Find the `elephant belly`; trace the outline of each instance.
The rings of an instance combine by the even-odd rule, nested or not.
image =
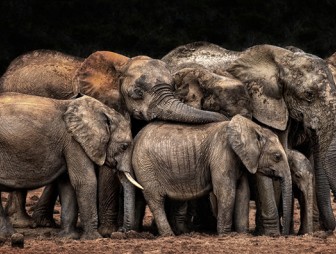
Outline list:
[[[64,159],[60,155],[50,154],[46,154],[42,153],[38,156],[27,157],[21,158],[21,156],[16,154],[0,153],[1,158],[0,165],[0,186],[4,186],[10,189],[23,188],[28,189],[32,189],[40,187],[45,185],[53,181],[60,175],[66,171],[66,167]]]
[[[191,184],[177,185],[176,184],[174,188],[169,188],[167,192],[167,196],[172,199],[177,200],[190,200],[198,198],[204,196],[209,193],[212,189],[212,185],[209,183],[209,184],[204,186],[200,186],[196,184]]]

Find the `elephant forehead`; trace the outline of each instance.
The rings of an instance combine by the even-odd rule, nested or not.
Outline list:
[[[157,73],[157,74],[170,76],[171,74],[165,63],[159,60],[154,59],[136,60],[137,59],[134,60],[129,62],[128,68],[128,72],[134,73],[139,72],[144,73]]]

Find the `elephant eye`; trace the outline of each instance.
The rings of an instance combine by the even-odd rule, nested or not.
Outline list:
[[[308,102],[309,102],[313,101],[314,97],[314,93],[311,91],[305,91],[305,97]]]
[[[276,162],[280,162],[280,161],[282,158],[281,154],[279,153],[274,153],[273,156],[274,161]]]
[[[121,149],[125,151],[125,149],[126,151],[129,146],[129,143],[122,143],[121,145]]]
[[[132,98],[132,99],[137,100],[143,99],[144,96],[143,91],[141,88],[135,87],[137,88],[132,89],[134,90],[129,91],[128,95]]]

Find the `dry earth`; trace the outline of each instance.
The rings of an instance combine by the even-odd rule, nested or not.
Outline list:
[[[112,238],[83,241],[77,240],[67,240],[58,238],[56,234],[58,229],[46,228],[41,228],[37,229],[18,229],[18,232],[24,233],[25,239],[24,248],[12,248],[9,239],[0,247],[0,254],[15,253],[15,254],[48,253],[65,253],[69,254],[82,253],[137,253],[141,254],[174,253],[281,253],[336,253],[336,233],[330,233],[318,232],[313,235],[278,237],[254,236],[251,234],[233,234],[222,237],[214,235],[201,234],[197,233],[175,237],[160,237],[154,236],[148,232],[140,233],[133,232],[126,234],[117,233],[113,234]],[[30,192],[27,201],[27,209],[31,211],[31,207],[35,204],[42,189],[34,191]],[[250,216],[250,226],[253,230],[255,210],[252,202]],[[295,204],[295,228],[298,229],[299,225],[299,211]],[[149,225],[151,220],[151,214],[147,209],[145,220],[145,224]],[[55,218],[59,223],[59,205],[56,208]],[[334,212],[336,215],[336,204],[333,202]]]

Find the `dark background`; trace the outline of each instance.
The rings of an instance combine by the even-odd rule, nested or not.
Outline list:
[[[289,0],[285,1],[275,0],[240,0],[234,1],[206,0],[159,0],[155,1],[137,0],[98,0],[94,1],[76,0],[0,0],[0,52],[0,75],[4,72],[9,63],[17,56],[28,51],[36,49],[53,49],[77,56],[85,57],[97,50],[107,50],[117,52],[131,57],[138,55],[148,55],[154,58],[160,58],[174,48],[180,45],[195,41],[208,41],[233,50],[241,50],[253,45],[266,43],[281,46],[293,45],[324,58],[330,55],[336,51],[336,0]]]

